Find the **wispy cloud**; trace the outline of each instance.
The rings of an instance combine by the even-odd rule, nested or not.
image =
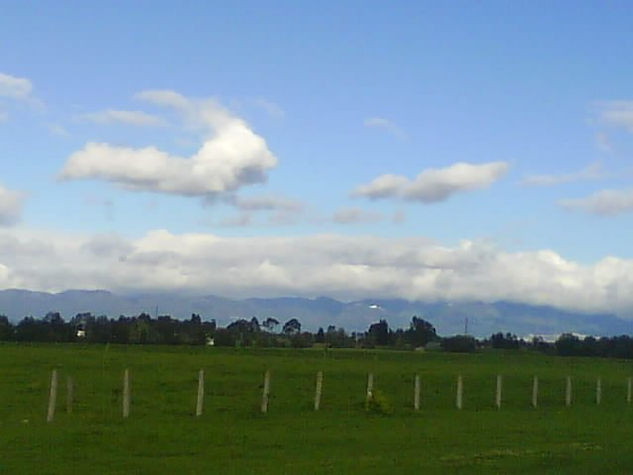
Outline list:
[[[364,126],[370,128],[375,128],[384,130],[388,132],[394,136],[399,139],[403,139],[406,137],[406,133],[397,125],[393,122],[385,118],[379,117],[371,117],[364,120]]]
[[[227,198],[226,202],[243,211],[292,211],[299,212],[304,208],[304,204],[297,200],[285,197],[273,195],[264,195],[260,196],[251,196],[249,197],[235,196]]]
[[[426,203],[431,203],[443,201],[457,193],[484,188],[501,178],[507,171],[509,165],[505,162],[492,162],[481,164],[472,164],[460,162],[447,167],[438,169],[428,169],[421,172],[416,178],[412,180],[404,176],[391,174],[381,175],[368,184],[360,186],[353,190],[352,195],[366,197],[372,199],[399,198]]]
[[[598,132],[595,136],[595,143],[598,149],[604,152],[610,152],[612,149],[612,145],[609,137],[606,133],[602,132]]]
[[[571,210],[576,210],[595,215],[604,216],[611,216],[629,212],[633,212],[633,189],[623,190],[613,190],[609,189],[599,191],[583,198],[566,199],[560,200],[558,204],[562,207]]]
[[[245,227],[253,225],[253,218],[252,213],[247,212],[243,212],[236,215],[222,218],[220,222],[220,226],[225,227]]]
[[[30,98],[33,87],[31,81],[25,78],[21,78],[2,73],[0,73],[0,97],[10,98],[16,100],[27,100]]]
[[[10,190],[0,185],[0,226],[7,226],[12,225],[18,222],[21,216],[25,198],[25,194],[21,192]]]
[[[22,78],[3,73],[0,73],[0,99],[13,102],[26,104],[32,108],[37,109],[43,108],[43,103],[32,94],[33,88],[32,82],[26,78]],[[9,115],[7,108],[0,108],[0,122],[8,120]]]
[[[336,211],[335,211],[332,217],[332,221],[337,224],[352,224],[375,223],[379,222],[383,220],[383,215],[377,212],[364,210],[359,208],[342,208]]]
[[[597,103],[601,120],[605,123],[615,127],[623,128],[633,133],[633,101],[629,100],[618,100],[614,101],[603,101]]]
[[[53,123],[49,124],[48,125],[48,129],[51,134],[60,137],[68,137],[71,135],[70,134],[66,128],[59,124]]]
[[[395,211],[394,211],[391,217],[391,222],[395,224],[400,224],[404,223],[406,219],[406,215],[404,211],[402,210],[397,210]]]
[[[254,105],[258,107],[267,113],[271,117],[275,118],[280,119],[285,117],[285,111],[276,103],[266,99],[262,98],[257,98],[252,101]]]
[[[525,185],[536,186],[549,186],[587,180],[593,180],[603,178],[605,174],[604,174],[601,162],[596,162],[587,166],[580,170],[573,172],[561,174],[554,174],[532,175],[526,176],[521,183]]]
[[[225,227],[239,227],[269,225],[285,225],[296,224],[303,216],[305,205],[302,201],[278,195],[266,195],[240,196],[233,193],[220,196],[215,194],[204,198],[203,204],[207,206],[223,204],[236,208],[240,213],[222,219],[219,224]]]
[[[161,126],[166,125],[166,121],[157,116],[138,110],[124,110],[108,109],[106,110],[83,114],[78,117],[81,120],[93,122],[99,124],[110,124],[117,123],[136,126]]]

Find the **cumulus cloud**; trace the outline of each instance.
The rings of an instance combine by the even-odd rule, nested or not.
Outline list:
[[[116,146],[105,143],[90,142],[69,157],[59,175],[62,180],[97,179],[109,181],[130,190],[142,190],[190,196],[203,196],[234,191],[243,186],[266,181],[268,171],[277,165],[277,160],[262,137],[253,132],[245,121],[235,116],[212,100],[191,100],[173,91],[146,91],[135,96],[139,99],[176,110],[188,124],[206,130],[206,136],[200,149],[190,157],[175,156],[151,146],[138,148]]]
[[[379,222],[383,220],[382,214],[375,212],[363,210],[359,208],[342,208],[334,212],[332,219],[333,222],[339,224],[350,224],[373,223]]]
[[[500,161],[481,164],[473,164],[460,162],[445,168],[424,170],[413,180],[403,176],[390,174],[381,175],[368,184],[359,186],[352,192],[352,196],[360,196],[372,199],[395,198],[402,198],[407,200],[428,203],[443,201],[456,193],[484,188],[500,178],[506,173],[509,165],[505,162]]]
[[[591,164],[584,168],[575,172],[555,175],[556,174],[532,175],[527,176],[522,180],[522,184],[533,186],[551,186],[566,183],[587,180],[595,180],[603,177],[602,165],[599,161]]]
[[[605,101],[597,103],[600,111],[600,119],[604,122],[615,127],[623,128],[633,133],[633,101],[621,100],[615,101]]]
[[[565,199],[559,201],[559,205],[570,210],[576,210],[596,215],[605,216],[610,216],[633,211],[633,189],[627,190],[602,190],[583,198]]]
[[[70,288],[101,288],[119,292],[136,291],[177,291],[199,294],[213,293],[235,297],[293,295],[313,296],[326,295],[341,299],[399,297],[414,300],[508,300],[586,311],[617,311],[625,313],[633,310],[633,260],[607,257],[589,266],[568,260],[553,251],[507,252],[483,243],[465,241],[456,246],[446,247],[422,238],[383,238],[364,236],[318,235],[295,237],[252,237],[230,238],[207,234],[175,234],[162,230],[152,231],[137,239],[129,239],[113,235],[81,236],[23,230],[12,228],[0,232],[0,285],[51,291],[58,291]]]
[[[371,117],[364,120],[364,126],[370,128],[375,128],[384,130],[392,134],[397,138],[402,139],[406,137],[405,132],[398,126],[393,122],[385,118],[379,117]]]
[[[7,189],[0,185],[0,226],[6,226],[15,224],[20,218],[25,197],[23,193]]]
[[[99,124],[110,124],[117,123],[136,126],[160,126],[165,125],[165,121],[159,117],[142,111],[134,110],[124,110],[108,109],[106,110],[79,115],[80,120],[93,122]]]

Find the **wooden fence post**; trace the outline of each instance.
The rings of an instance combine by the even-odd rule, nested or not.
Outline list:
[[[74,382],[72,377],[68,375],[67,380],[67,396],[66,400],[67,406],[67,414],[71,414],[73,410],[74,394]]]
[[[538,393],[539,385],[538,376],[535,375],[533,378],[532,393],[532,407],[537,409],[538,405]]]
[[[204,396],[204,370],[200,368],[198,375],[198,387],[197,392],[196,413],[196,417],[201,416],[203,412]]]
[[[420,379],[419,375],[415,374],[414,389],[414,409],[415,411],[419,411],[420,407]]]
[[[373,373],[369,373],[368,376],[367,382],[366,401],[368,404],[371,399],[373,394],[374,379],[374,377]]]
[[[596,404],[599,405],[600,405],[601,401],[602,391],[601,379],[599,376],[596,381]]]
[[[629,377],[627,379],[627,403],[630,404],[632,399],[633,391],[633,378]]]
[[[265,414],[268,410],[269,399],[270,387],[270,371],[266,370],[264,377],[264,383],[262,397],[261,408],[261,412]]]
[[[566,381],[565,398],[565,402],[566,406],[571,406],[572,402],[572,384],[571,377],[567,375]]]
[[[501,409],[502,393],[502,386],[503,382],[502,375],[498,374],[500,375],[497,375],[496,384],[495,405],[497,409]]]
[[[457,379],[456,403],[456,405],[457,409],[461,410],[462,408],[463,396],[463,384],[462,375],[460,374]]]
[[[130,410],[130,384],[129,369],[126,368],[124,372],[123,385],[122,414],[123,418],[128,418]]]
[[[316,382],[314,402],[314,410],[317,411],[320,409],[320,405],[322,392],[323,377],[323,373],[322,371],[318,371],[316,377]]]
[[[57,395],[58,379],[57,370],[53,368],[51,376],[50,388],[48,408],[47,413],[47,422],[49,423],[53,421],[55,413]]]

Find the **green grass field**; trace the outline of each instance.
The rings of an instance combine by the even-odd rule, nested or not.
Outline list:
[[[196,473],[633,473],[633,406],[626,404],[626,378],[633,374],[630,362],[599,359],[550,357],[528,352],[484,352],[470,355],[356,350],[300,350],[58,345],[22,345],[0,344],[0,473]],[[394,408],[390,415],[368,414],[364,408],[367,372],[375,373],[375,388],[383,393]],[[60,389],[54,422],[45,423],[51,368],[58,368]],[[123,369],[130,368],[132,393],[131,414],[125,421],[121,416]],[[198,369],[206,371],[205,414],[194,417]],[[264,370],[272,373],[269,414],[259,413]],[[65,385],[68,374],[76,380],[74,413],[66,414]],[[321,411],[313,411],[315,373],[325,372]],[[495,377],[500,372],[505,377],[502,409],[494,408]],[[422,382],[421,411],[413,411],[414,374],[418,373]],[[464,408],[455,410],[456,375],[462,373],[464,385]],[[540,382],[539,409],[530,407],[532,376],[538,374]],[[565,376],[573,377],[573,406],[564,407]],[[602,404],[595,405],[595,380],[602,377]]]

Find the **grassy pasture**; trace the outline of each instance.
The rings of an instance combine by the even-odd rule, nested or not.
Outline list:
[[[626,378],[633,374],[630,362],[600,359],[551,357],[527,352],[484,352],[471,355],[345,350],[233,349],[191,347],[44,345],[0,344],[0,473],[192,473],[432,473],[633,473],[633,407],[626,404]],[[367,372],[375,374],[375,387],[387,397],[394,409],[391,415],[367,414],[363,408]],[[59,371],[59,393],[55,421],[49,424],[45,422],[51,368]],[[122,378],[124,368],[130,368],[132,393],[131,414],[127,421],[121,418]],[[205,368],[206,379],[204,415],[194,418],[198,369]],[[272,376],[269,414],[259,414],[264,370],[270,369]],[[323,396],[319,413],[312,411],[316,371],[324,371]],[[67,374],[75,378],[75,402],[72,415],[65,412],[65,387]],[[464,375],[464,409],[455,410],[456,374]],[[413,385],[416,372],[422,380],[421,411],[413,412]],[[504,378],[502,410],[494,408],[495,377],[499,372]],[[538,374],[540,382],[539,409],[530,408],[532,376]],[[573,377],[573,406],[564,406],[565,376]],[[595,380],[602,377],[602,405],[595,405]]]

